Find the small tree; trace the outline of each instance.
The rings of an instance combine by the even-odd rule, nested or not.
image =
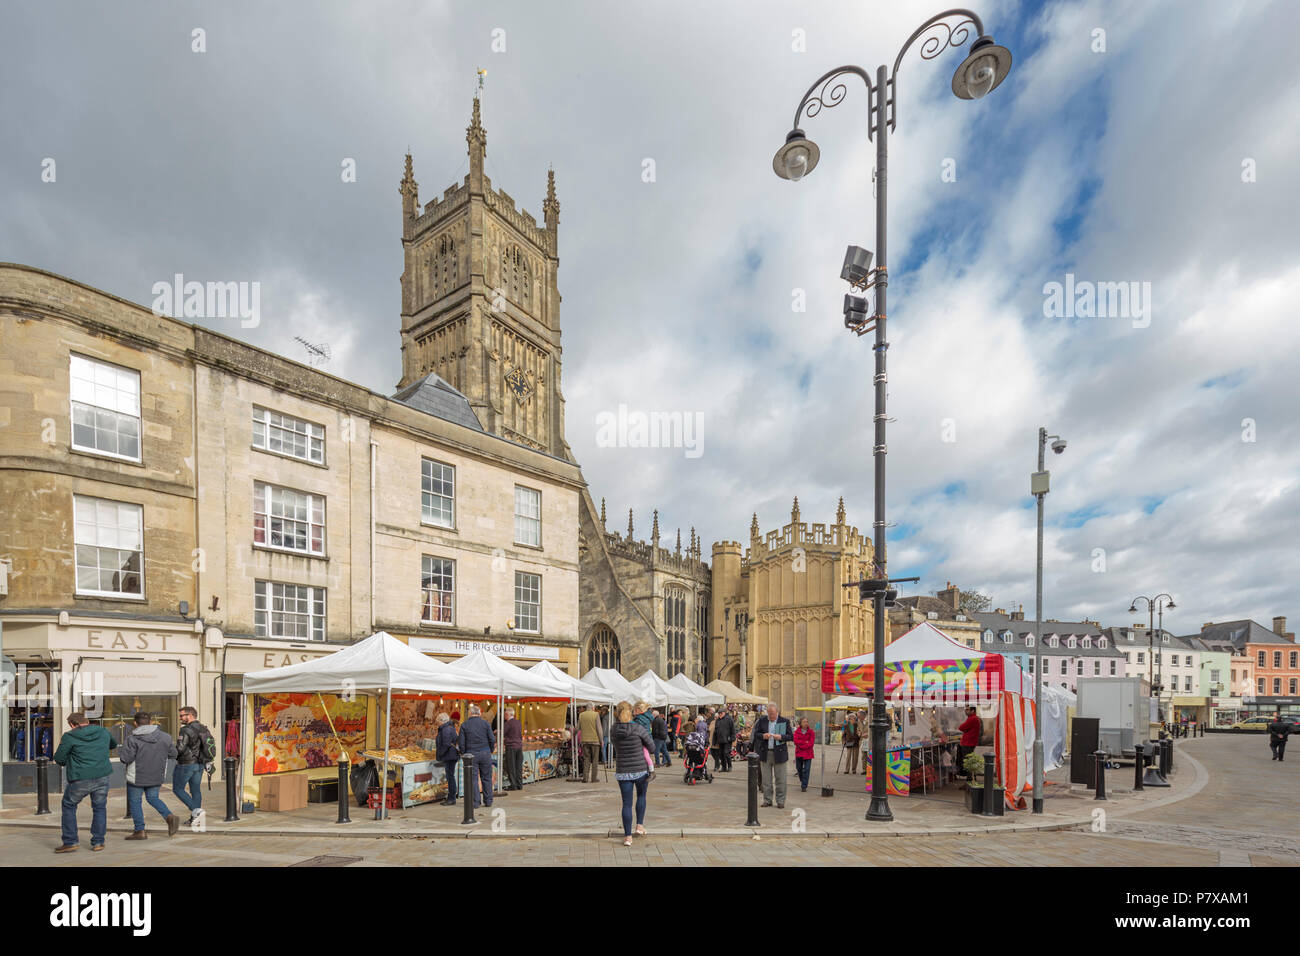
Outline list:
[[[966,591],[959,591],[959,605],[964,612],[975,613],[986,611],[991,606],[991,598],[977,591],[972,590]]]

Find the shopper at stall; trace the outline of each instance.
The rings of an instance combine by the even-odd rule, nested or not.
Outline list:
[[[1283,761],[1287,739],[1293,728],[1291,723],[1282,720],[1280,713],[1276,713],[1272,722],[1267,727],[1270,737],[1269,744],[1273,754],[1272,760]]]
[[[958,727],[962,735],[958,750],[957,766],[959,775],[966,776],[964,768],[966,757],[975,751],[979,744],[982,732],[982,722],[978,716],[976,707],[969,705],[966,709],[966,718]]]
[[[842,745],[847,761],[846,773],[856,774],[858,770],[858,760],[860,737],[860,732],[857,712],[849,711],[846,716],[846,720],[843,728]]]
[[[167,760],[177,758],[177,748],[170,735],[153,723],[149,712],[137,712],[134,716],[135,727],[119,749],[119,758],[126,767],[127,803],[135,828],[126,840],[147,840],[142,800],[146,800],[165,820],[169,836],[173,836],[179,828],[180,821],[168,808],[158,794],[164,778]]]
[[[730,772],[732,768],[731,755],[732,746],[736,736],[736,731],[734,719],[729,711],[723,710],[719,714],[714,724],[714,737],[720,758],[720,772]]]
[[[755,722],[752,741],[760,761],[761,780],[764,799],[762,806],[772,806],[774,791],[777,809],[785,808],[787,766],[789,757],[787,744],[794,739],[791,722],[781,717],[776,704],[768,704],[766,713]]]
[[[682,719],[682,714],[680,710],[670,711],[668,722],[669,729],[668,746],[668,750],[672,753],[677,753],[677,738],[680,734]]]
[[[448,788],[445,804],[452,807],[457,803],[458,793],[456,782],[456,774],[460,756],[458,744],[458,734],[449,715],[441,711],[436,718],[436,759],[443,764]]]
[[[656,766],[671,766],[667,748],[668,738],[668,723],[658,710],[653,710],[652,717],[651,735],[655,746],[654,754]]]
[[[173,791],[189,811],[190,816],[185,825],[192,825],[197,817],[203,815],[201,783],[204,770],[216,755],[215,741],[211,733],[197,718],[195,707],[187,706],[180,709],[179,716],[181,727],[177,740],[177,760],[173,775]]]
[[[584,775],[584,782],[595,782],[597,778],[597,768],[602,748],[602,731],[600,715],[592,704],[588,704],[580,715],[578,724],[581,743],[585,760]]]
[[[490,725],[481,715],[481,709],[476,703],[469,706],[469,716],[461,726],[459,736],[459,748],[462,755],[468,753],[474,755],[473,766],[474,779],[465,781],[465,785],[471,789],[475,809],[481,805],[492,806],[493,799],[492,778],[492,752],[496,745],[496,737]]]
[[[54,762],[63,767],[66,782],[61,803],[62,814],[61,843],[53,852],[60,853],[74,852],[78,847],[77,805],[88,795],[91,800],[92,815],[91,828],[91,851],[103,851],[106,837],[108,792],[111,775],[110,751],[118,745],[102,726],[92,726],[83,712],[72,712],[67,719],[69,730],[65,731],[53,756]]]
[[[806,792],[808,787],[810,771],[815,753],[815,734],[809,725],[809,718],[800,718],[799,726],[793,733],[793,740],[795,744],[796,768],[801,787],[801,792]]]
[[[642,725],[634,721],[632,704],[623,701],[616,708],[617,721],[611,731],[611,742],[615,759],[615,778],[620,788],[622,801],[622,820],[624,832],[624,846],[631,846],[633,841],[633,802],[635,796],[635,835],[645,835],[644,821],[650,770],[645,763],[645,751],[652,746],[652,740]]]
[[[523,789],[523,745],[522,726],[513,709],[508,707],[505,711],[503,742],[505,761],[505,770],[509,784],[505,789],[518,791]]]

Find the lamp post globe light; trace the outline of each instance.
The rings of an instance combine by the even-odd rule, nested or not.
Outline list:
[[[1169,594],[1163,592],[1153,597],[1141,595],[1131,601],[1129,611],[1135,613],[1139,610],[1137,604],[1139,600],[1145,602],[1149,613],[1149,658],[1148,662],[1149,672],[1149,684],[1152,696],[1156,698],[1159,718],[1159,703],[1162,691],[1162,669],[1155,642],[1156,623],[1155,618],[1158,609],[1159,615],[1159,629],[1163,638],[1163,612],[1164,608],[1175,609],[1177,606]]]
[[[844,325],[858,336],[875,331],[875,435],[873,447],[875,491],[873,530],[875,562],[872,582],[864,582],[859,595],[872,598],[874,611],[873,628],[874,678],[871,726],[872,779],[868,820],[887,822],[893,819],[886,793],[886,735],[889,725],[884,700],[885,607],[890,599],[886,566],[885,517],[886,350],[887,226],[887,143],[896,121],[898,69],[904,56],[919,39],[921,58],[929,60],[972,39],[969,52],[952,78],[952,91],[960,99],[979,99],[995,89],[1008,76],[1012,54],[985,34],[981,18],[967,9],[951,9],[930,18],[909,37],[898,53],[891,70],[878,65],[874,80],[864,68],[849,65],[830,70],[811,85],[798,104],[790,132],[773,158],[773,169],[780,178],[797,182],[814,170],[820,159],[820,151],[800,127],[800,121],[840,104],[848,91],[842,79],[847,75],[858,76],[868,88],[868,131],[876,146],[876,267],[870,268],[871,252],[850,246],[842,275],[857,292],[875,287],[875,310],[869,313],[865,296],[845,295]]]
[[[1044,750],[1041,735],[1039,731],[1042,708],[1042,688],[1044,681],[1041,652],[1042,638],[1042,601],[1044,499],[1050,488],[1050,473],[1045,467],[1045,452],[1049,439],[1054,453],[1062,454],[1066,447],[1066,442],[1058,435],[1048,435],[1046,428],[1039,427],[1038,436],[1037,471],[1031,475],[1031,492],[1037,499],[1036,619],[1034,636],[1035,724],[1032,777],[1033,789],[1032,810],[1033,814],[1042,814],[1044,801],[1043,784]]]

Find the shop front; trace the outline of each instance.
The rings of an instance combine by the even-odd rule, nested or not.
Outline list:
[[[1284,697],[1276,696],[1259,696],[1242,699],[1242,719],[1251,716],[1270,716],[1277,713],[1290,714],[1300,712],[1300,697],[1288,696]]]
[[[145,710],[169,734],[175,735],[179,726],[179,707],[193,704],[198,698],[201,638],[192,621],[82,615],[66,612],[47,615],[24,614],[4,618],[4,655],[13,662],[13,680],[7,682],[0,731],[0,756],[3,760],[5,792],[35,792],[35,758],[52,756],[57,748],[70,712],[84,712],[92,724],[104,726],[119,743],[130,733],[134,714]],[[61,778],[56,765],[51,764],[50,789],[61,790]],[[124,785],[124,768],[115,761],[112,786]]]
[[[1189,722],[1207,722],[1209,718],[1209,698],[1201,696],[1174,696],[1171,701],[1171,720],[1179,724],[1185,719]]]

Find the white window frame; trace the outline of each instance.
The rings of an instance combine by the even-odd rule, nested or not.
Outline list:
[[[456,466],[440,460],[422,456],[421,461],[421,524],[452,530],[456,528]],[[437,516],[431,513],[429,506],[432,500],[445,501],[448,505],[449,517],[445,523],[440,519],[441,507]],[[437,482],[450,481],[450,495],[437,490]],[[425,466],[436,466],[447,471],[441,474],[436,473],[434,468]]]
[[[252,418],[253,426],[252,448],[273,454],[313,464],[326,465],[325,429],[322,425],[262,406],[254,405]],[[306,453],[301,455],[285,448],[293,448],[294,440],[301,435]],[[281,448],[274,448],[271,441],[274,432]],[[292,436],[287,445],[283,435]],[[315,457],[313,452],[319,449],[319,457]]]
[[[74,593],[79,596],[101,597],[121,600],[146,601],[145,583],[145,562],[143,532],[143,506],[129,502],[73,494]],[[139,572],[113,571],[119,575],[136,573],[140,583],[139,592],[81,588],[78,573],[81,566],[78,552],[80,548],[93,548],[96,552],[96,573],[102,575],[104,568],[99,562],[99,550],[104,550],[138,554]],[[118,547],[114,544],[100,544],[100,533],[110,537],[126,530],[121,522],[123,508],[134,509],[137,521],[134,533],[139,544],[139,549]],[[111,529],[98,523],[99,504],[114,506],[116,527]],[[93,542],[79,540],[78,529],[93,526],[95,538]],[[95,517],[87,522],[87,509],[94,509]]]
[[[255,633],[258,637],[283,640],[324,642],[327,634],[327,588],[262,579],[256,579],[254,590],[254,609]],[[276,614],[281,615],[281,625],[289,615],[295,619],[303,617],[305,612],[307,623],[307,635],[274,633]],[[307,602],[307,611],[287,610],[286,605],[291,600],[295,602],[303,601]],[[278,600],[282,604],[279,609],[274,606]],[[282,589],[277,595],[276,588]],[[319,613],[316,607],[319,600]]]
[[[938,613],[930,610],[927,614],[927,620],[937,620],[939,617]]]
[[[983,632],[983,643],[993,643],[994,634],[991,629],[988,629]]]
[[[515,632],[541,634],[542,614],[542,580],[541,575],[536,573],[516,570],[514,578],[514,614]],[[527,587],[525,583],[521,582],[521,578],[531,578],[536,580],[536,604],[520,600],[521,594],[521,587]],[[525,626],[525,615],[520,613],[522,608],[535,607],[535,622],[535,626],[531,627]],[[530,596],[525,592],[525,597]]]
[[[542,548],[542,492],[538,489],[516,484],[514,488],[514,544],[537,548]],[[530,500],[535,503],[536,515],[520,511],[522,491],[526,507],[529,502],[529,494],[536,497]],[[530,529],[534,531],[536,540],[529,540],[527,536],[521,538],[521,530],[526,532]]]
[[[1031,633],[1027,633],[1025,636],[1025,647],[1031,647],[1035,645],[1035,635]]]
[[[315,557],[324,557],[327,552],[327,515],[326,500],[323,496],[261,481],[255,481],[253,498],[254,506],[253,539],[255,547]],[[272,521],[306,525],[306,548],[298,548],[272,543]],[[283,494],[305,497],[306,521],[296,517],[298,502],[294,503],[295,517],[272,514],[276,492],[281,493],[281,507],[283,511]],[[317,526],[320,530],[320,546],[318,550],[312,547],[313,531]],[[262,541],[257,541],[258,517],[262,518]],[[313,519],[319,502],[319,523]]]
[[[138,463],[142,462],[143,434],[141,411],[142,376],[138,370],[71,352],[69,369],[70,447],[76,451],[117,460]],[[123,419],[134,420],[137,454],[133,456],[78,443],[76,437],[78,426],[76,420],[79,409],[89,409],[93,415],[99,412],[116,417],[115,435],[121,435],[120,426]],[[95,374],[90,378],[75,375],[79,362],[91,365]],[[134,381],[134,390],[121,388],[123,383]],[[112,382],[99,380],[108,377],[111,372]],[[92,432],[98,433],[98,426],[92,426]]]
[[[1116,676],[1117,672],[1117,661],[1114,659],[1110,659],[1110,676]]]
[[[421,562],[421,580],[420,621],[422,625],[437,627],[454,627],[456,619],[456,560],[437,555],[423,554]],[[432,607],[429,596],[433,594],[449,594],[450,602],[447,608],[448,620],[439,620],[428,617],[427,613]],[[434,577],[450,576],[450,589],[446,591],[425,586]],[[449,566],[449,570],[433,567],[434,562]]]

